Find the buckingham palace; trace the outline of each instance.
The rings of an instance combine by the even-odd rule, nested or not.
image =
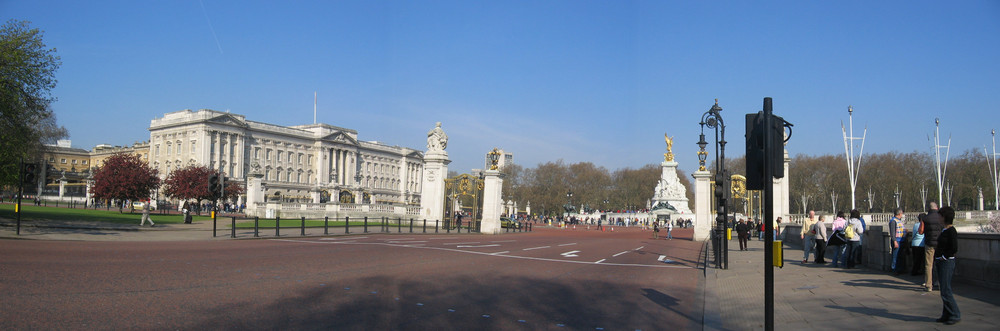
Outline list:
[[[345,203],[387,204],[401,204],[412,205],[420,203],[423,152],[410,148],[386,145],[372,141],[359,141],[357,131],[326,124],[314,124],[294,126],[282,126],[247,120],[245,116],[233,113],[203,109],[171,112],[150,122],[149,163],[164,179],[174,170],[192,165],[204,165],[223,173],[227,180],[239,182],[247,188],[248,205],[266,202],[288,202],[321,203],[333,200]],[[247,187],[250,182],[259,183],[259,187]]]

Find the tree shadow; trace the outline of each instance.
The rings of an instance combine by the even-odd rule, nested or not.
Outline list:
[[[843,281],[842,284],[849,286],[878,288],[902,290],[917,290],[917,288],[914,284],[906,282],[901,282],[896,280],[882,279],[856,279]]]
[[[858,314],[887,318],[901,321],[924,322],[934,322],[936,318],[925,316],[917,316],[900,314],[891,312],[883,308],[873,308],[861,306],[862,307],[848,307],[832,305],[827,305],[824,307],[828,308],[839,309]]]

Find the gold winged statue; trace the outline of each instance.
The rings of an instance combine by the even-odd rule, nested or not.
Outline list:
[[[672,152],[673,138],[669,137],[666,133],[664,134],[666,145],[667,143],[667,153],[664,154],[665,158],[665,161],[669,162],[674,160],[674,156]]]

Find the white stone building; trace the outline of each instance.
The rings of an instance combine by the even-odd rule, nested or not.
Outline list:
[[[423,153],[414,149],[358,140],[358,131],[325,124],[313,124],[288,127],[247,120],[244,115],[204,109],[196,111],[184,110],[165,114],[150,123],[149,162],[165,179],[171,171],[190,165],[203,165],[222,171],[228,179],[246,185],[248,178],[255,174],[262,177],[262,194],[251,194],[275,202],[321,202],[418,204],[420,200]],[[249,201],[256,204],[265,201]]]

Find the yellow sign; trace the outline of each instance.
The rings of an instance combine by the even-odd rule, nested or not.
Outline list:
[[[772,248],[773,252],[772,257],[772,265],[781,268],[783,267],[783,249],[781,240],[774,240],[772,243]]]

